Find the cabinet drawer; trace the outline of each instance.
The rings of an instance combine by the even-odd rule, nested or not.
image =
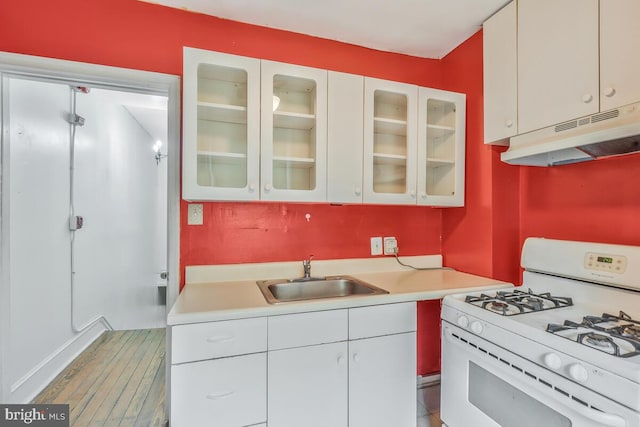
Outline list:
[[[347,310],[333,310],[268,317],[269,350],[273,350],[342,341],[347,341],[347,336],[348,314]]]
[[[172,364],[176,364],[193,361],[266,351],[267,345],[267,318],[254,318],[249,319],[182,325],[172,327]]]
[[[200,426],[237,427],[252,425],[266,422],[267,397],[266,392],[266,353],[248,355],[171,366],[171,427],[196,427]]]
[[[369,337],[416,331],[416,306],[415,302],[402,303],[365,307],[349,309],[349,339],[357,339]]]

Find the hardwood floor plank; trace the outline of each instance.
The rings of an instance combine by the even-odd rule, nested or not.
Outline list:
[[[131,331],[133,335],[129,341],[130,345],[125,346],[116,356],[87,392],[76,407],[76,411],[71,410],[71,419],[75,426],[93,426],[99,424],[91,424],[91,421],[107,396],[138,348],[144,341],[146,337],[146,331]]]
[[[69,403],[71,426],[78,427],[120,426],[124,427],[141,426],[164,426],[165,328],[139,331],[107,331],[97,339],[81,354],[47,387],[35,398],[34,403]]]
[[[157,348],[157,342],[152,331],[144,331],[143,340],[140,345],[136,347],[129,360],[124,363],[118,375],[112,376],[110,384],[103,394],[99,405],[90,421],[91,426],[102,426],[109,420],[110,416],[117,416],[117,411],[116,406],[125,399],[129,399],[137,387],[149,361],[149,358]],[[120,409],[120,416],[124,411]]]

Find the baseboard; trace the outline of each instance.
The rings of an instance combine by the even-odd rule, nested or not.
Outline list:
[[[29,403],[74,359],[107,329],[99,322],[98,322],[83,332],[73,337],[49,355],[24,376],[10,386],[10,394],[4,403]]]

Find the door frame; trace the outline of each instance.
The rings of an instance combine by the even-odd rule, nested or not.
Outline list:
[[[167,159],[168,174],[167,191],[167,274],[166,311],[170,309],[179,294],[180,272],[179,256],[180,240],[180,76],[100,65],[3,52],[0,52],[0,77],[7,75],[75,85],[164,96],[168,97],[168,106]],[[8,206],[9,200],[8,187],[7,128],[2,123],[5,112],[6,105],[0,105],[0,127],[2,131],[0,138],[0,315],[0,402],[9,392],[5,374],[9,331],[10,290],[9,277],[9,243],[7,238],[9,229]]]

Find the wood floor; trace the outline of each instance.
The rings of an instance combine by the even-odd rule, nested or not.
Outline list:
[[[92,426],[125,427],[157,427],[165,425],[164,407],[165,391],[165,329],[118,331],[105,332],[80,355],[35,399],[33,403],[65,403],[70,405],[70,425],[76,427]]]

